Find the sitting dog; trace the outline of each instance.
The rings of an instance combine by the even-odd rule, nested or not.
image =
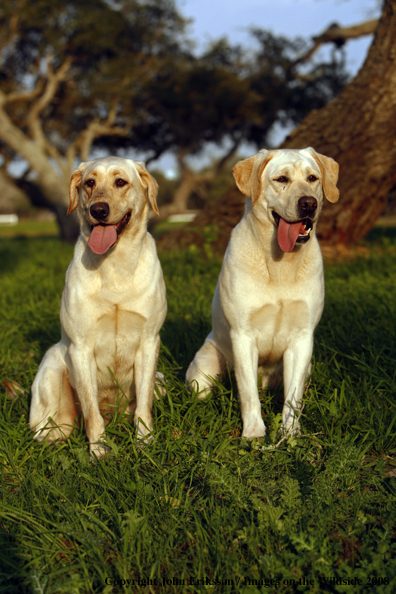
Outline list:
[[[315,231],[324,196],[331,202],[337,202],[339,195],[337,187],[338,165],[333,159],[316,153],[311,147],[300,150],[261,150],[255,155],[236,164],[232,171],[238,188],[247,197],[244,216],[232,232],[212,304],[212,330],[187,370],[186,380],[191,390],[194,385],[203,398],[213,387],[213,378],[227,370],[227,366],[234,369],[239,393],[243,425],[243,436],[250,439],[264,436],[266,431],[262,417],[257,384],[258,374],[262,376],[262,387],[276,385],[283,376],[284,388],[284,404],[282,418],[283,433],[296,433],[299,429],[298,416],[306,378],[310,374],[314,330],[320,319],[324,304],[324,279],[322,258]]]
[[[101,409],[107,418],[113,411],[116,404],[117,386],[112,373],[127,401],[126,411],[134,417],[139,436],[143,438],[152,431],[152,403],[160,341],[159,332],[166,315],[166,289],[153,238],[147,233],[148,201],[158,215],[156,200],[158,185],[142,163],[116,157],[106,157],[80,164],[71,177],[69,214],[77,208],[81,225],[81,233],[77,241],[73,258],[67,271],[60,312],[62,335],[60,342],[49,349],[43,358],[33,384],[29,426],[35,431],[35,438],[41,440],[48,436],[49,441],[70,436],[76,416],[81,410],[89,440],[91,455],[100,457],[106,450],[103,439],[105,424]]]

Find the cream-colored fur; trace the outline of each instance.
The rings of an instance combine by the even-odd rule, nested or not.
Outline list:
[[[295,432],[299,429],[298,414],[301,404],[305,381],[310,372],[314,330],[320,319],[324,303],[324,282],[322,258],[315,230],[324,195],[332,202],[338,201],[337,179],[339,166],[333,160],[317,153],[311,148],[299,150],[262,150],[257,154],[237,164],[233,171],[238,188],[247,196],[244,216],[233,231],[224,259],[212,305],[212,330],[187,370],[186,380],[192,390],[194,386],[203,398],[213,387],[213,378],[224,372],[227,366],[234,369],[238,387],[243,423],[243,436],[248,438],[263,437],[266,431],[262,417],[257,384],[258,373],[263,376],[262,385],[274,385],[283,375],[284,387],[283,432]],[[281,251],[279,240],[279,228],[274,213],[289,224],[303,219],[299,201],[308,196],[317,201],[316,211],[310,217],[312,226],[307,243],[295,243],[290,251]]]
[[[42,361],[32,387],[30,425],[39,441],[47,436],[50,441],[66,437],[71,433],[76,414],[81,410],[89,440],[91,453],[99,457],[107,450],[102,442],[106,423],[101,412],[107,417],[114,413],[115,404],[123,404],[129,414],[133,415],[141,439],[152,431],[152,403],[157,361],[160,341],[159,332],[166,315],[166,289],[153,238],[147,233],[148,199],[157,214],[156,198],[158,186],[142,163],[116,157],[107,157],[81,164],[71,177],[69,213],[78,207],[81,225],[81,233],[77,241],[73,258],[67,272],[60,313],[62,336],[60,342],[49,349]],[[87,244],[93,228],[98,222],[92,215],[90,209],[93,204],[105,202],[109,205],[109,213],[105,223],[114,226],[128,213],[132,213],[129,222],[117,237],[117,242],[102,255],[93,252]],[[125,396],[126,402],[116,401],[117,389],[112,372]]]

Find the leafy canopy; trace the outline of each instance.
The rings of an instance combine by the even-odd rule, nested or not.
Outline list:
[[[209,141],[220,145],[228,138],[236,147],[243,139],[261,146],[266,143],[274,123],[296,124],[313,108],[319,108],[329,101],[345,84],[346,78],[343,62],[334,58],[329,64],[314,64],[297,72],[290,67],[305,47],[302,39],[292,40],[258,29],[251,30],[256,47],[248,51],[223,39],[216,41],[200,55],[195,54],[186,33],[187,21],[179,13],[173,0],[67,0],[59,5],[50,0],[14,0],[0,5],[0,86],[5,94],[44,88],[48,63],[55,70],[69,58],[72,62],[71,70],[57,91],[56,100],[48,104],[41,114],[43,129],[53,144],[64,149],[93,119],[104,120],[113,108],[117,110],[114,124],[125,128],[125,135],[98,137],[95,143],[113,151],[134,146],[157,157],[169,149],[184,154],[199,153]],[[15,123],[24,127],[28,106],[25,100],[14,102],[7,108]]]

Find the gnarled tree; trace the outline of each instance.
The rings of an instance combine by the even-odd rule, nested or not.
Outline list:
[[[120,0],[114,3],[103,0],[66,0],[61,4],[48,0],[15,0],[0,5],[0,154],[4,171],[10,162],[18,160],[24,164],[25,170],[17,183],[28,192],[35,204],[49,207],[55,212],[63,239],[73,240],[78,231],[77,220],[66,216],[70,175],[78,160],[87,160],[100,141],[106,140],[106,146],[133,146],[131,128],[135,120],[136,98],[146,83],[158,73],[164,63],[182,51],[184,21],[179,15],[172,0]]]

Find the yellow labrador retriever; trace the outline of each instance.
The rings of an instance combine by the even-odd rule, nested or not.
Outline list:
[[[134,416],[139,436],[143,437],[152,431],[152,402],[160,340],[159,332],[166,315],[166,289],[153,238],[147,233],[148,201],[158,215],[156,200],[158,184],[147,171],[143,163],[116,157],[107,157],[81,164],[71,177],[69,214],[78,208],[82,232],[77,241],[73,258],[67,272],[60,313],[62,336],[60,342],[49,349],[42,361],[32,387],[30,425],[39,441],[48,435],[49,440],[66,437],[71,433],[76,414],[81,410],[84,420],[92,455],[100,456],[107,450],[102,442],[105,425],[101,410],[110,415],[116,403],[117,388],[112,372],[128,402],[127,411]]]
[[[239,392],[243,425],[243,437],[252,438],[264,436],[266,431],[262,417],[257,384],[258,373],[263,375],[262,385],[276,385],[283,375],[284,386],[283,431],[293,433],[299,430],[298,415],[306,378],[310,372],[314,330],[320,319],[324,303],[324,282],[322,258],[315,231],[324,196],[331,202],[337,202],[339,195],[337,187],[338,165],[333,159],[316,153],[311,147],[300,150],[261,150],[255,155],[236,164],[233,171],[237,187],[248,197],[243,218],[233,231],[224,259],[212,305],[212,330],[187,370],[186,379],[191,389],[195,383],[202,398],[212,389],[214,378],[225,371],[227,366],[234,368]]]

